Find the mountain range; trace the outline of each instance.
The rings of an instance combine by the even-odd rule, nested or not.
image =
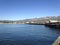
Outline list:
[[[0,23],[8,23],[11,24],[9,23],[14,24],[20,24],[33,23],[43,24],[47,21],[52,20],[59,20],[60,22],[60,16],[46,16],[48,17],[36,18],[29,19],[19,20],[14,21],[4,20],[0,20]]]

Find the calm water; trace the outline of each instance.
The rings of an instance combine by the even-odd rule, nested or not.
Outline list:
[[[55,41],[53,40],[57,40],[56,39],[60,34],[60,29],[55,29],[47,27],[46,27],[43,25],[29,25],[23,24],[25,25],[17,24],[1,24],[0,27],[0,45],[53,45],[51,44]]]

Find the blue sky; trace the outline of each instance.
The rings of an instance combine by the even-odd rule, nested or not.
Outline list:
[[[56,16],[60,15],[60,0],[0,0],[0,20],[19,20],[23,19],[36,18],[48,16]]]

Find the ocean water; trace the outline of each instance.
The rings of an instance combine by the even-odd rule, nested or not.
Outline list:
[[[52,44],[60,34],[60,29],[56,29],[44,26],[45,25],[34,25],[20,24],[0,24],[0,45],[52,45]]]

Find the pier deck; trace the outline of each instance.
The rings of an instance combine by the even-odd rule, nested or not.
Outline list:
[[[52,45],[60,45],[60,36],[59,36]]]

